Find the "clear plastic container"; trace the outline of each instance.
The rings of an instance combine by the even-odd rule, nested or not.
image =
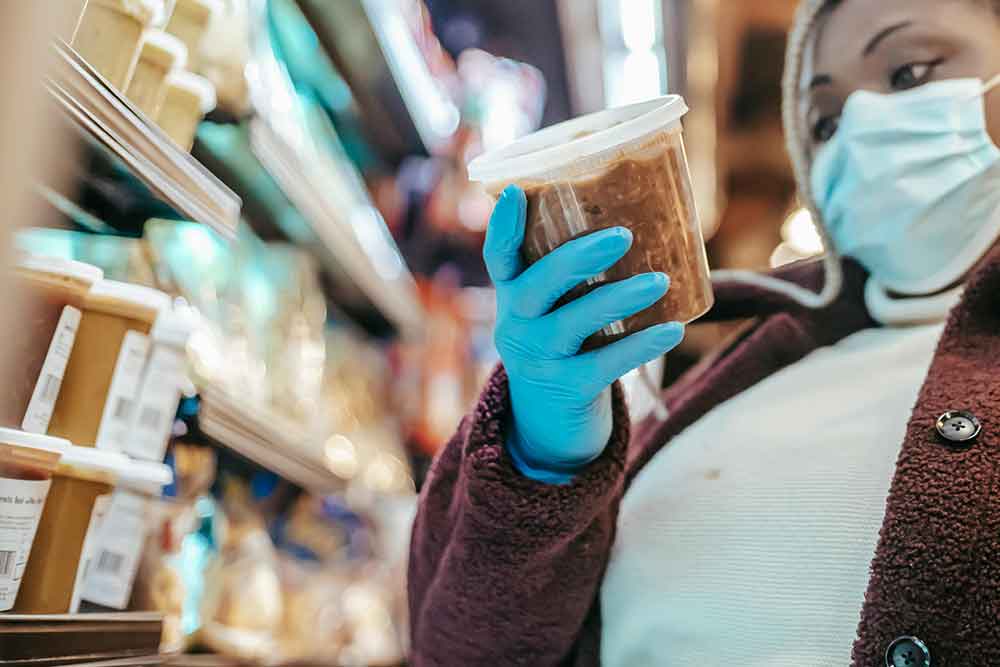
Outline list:
[[[0,612],[8,611],[14,606],[51,485],[51,479],[62,455],[69,447],[69,443],[58,439],[0,427]]]
[[[88,536],[94,531],[107,504],[118,473],[127,463],[127,459],[120,454],[79,447],[68,447],[52,474],[51,485],[14,609],[16,613],[35,614],[75,613],[80,602]]]
[[[216,96],[214,87],[207,79],[188,72],[176,72],[168,77],[165,101],[157,117],[157,123],[166,134],[185,150],[190,150],[193,145],[198,126],[206,114],[216,107]]]
[[[169,296],[157,290],[109,280],[102,280],[93,286],[87,296],[73,351],[68,363],[49,426],[49,433],[69,440],[80,446],[97,447],[120,451],[124,447],[119,438],[131,427],[135,396],[149,349],[149,334],[158,315],[170,306]]]
[[[7,391],[0,400],[0,425],[36,433],[46,433],[54,404],[75,339],[84,301],[91,286],[102,279],[103,271],[88,264],[50,257],[26,256],[20,259],[14,272],[16,287],[25,295],[28,320],[15,324],[9,322],[4,336],[11,351]]]
[[[158,12],[162,12],[162,0],[89,0],[73,38],[72,45],[92,67],[120,91],[126,90],[138,60],[140,44],[144,29],[151,23]]]
[[[184,42],[188,50],[192,69],[197,69],[199,61],[201,44],[212,19],[221,12],[222,7],[219,0],[176,0],[173,10],[166,27],[166,31],[176,36]]]
[[[187,60],[187,50],[184,44],[174,36],[159,30],[147,30],[144,35],[138,62],[126,92],[127,97],[144,113],[152,120],[156,119],[165,101],[167,89],[166,83],[169,74],[175,70],[184,68]]]
[[[633,246],[623,259],[606,272],[569,292],[556,306],[580,297],[600,285],[648,272],[665,272],[671,279],[670,291],[659,303],[623,321],[612,324],[588,339],[583,349],[597,348],[653,325],[671,321],[690,322],[707,313],[714,300],[701,226],[695,206],[680,122],[688,107],[680,96],[667,97],[585,116],[540,131],[473,161],[468,168],[471,180],[481,182],[494,197],[512,182],[525,189],[528,200],[528,216],[522,255],[528,265],[570,240],[608,227],[627,226],[634,235]]]

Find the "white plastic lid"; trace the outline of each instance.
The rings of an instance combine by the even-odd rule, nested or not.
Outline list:
[[[688,110],[685,100],[677,95],[667,95],[656,99],[591,114],[558,124],[522,138],[504,147],[476,158],[468,166],[469,179],[483,183],[503,183],[545,173],[565,167],[580,159],[593,156],[622,145],[632,142],[652,133],[677,125]]]
[[[215,87],[208,79],[186,71],[177,71],[168,76],[168,85],[181,89],[199,98],[202,112],[207,114],[216,107],[217,101]]]
[[[89,0],[95,4],[106,6],[135,17],[145,26],[162,16],[164,9],[163,0]]]
[[[165,293],[155,289],[133,284],[104,279],[94,284],[89,291],[92,296],[110,298],[162,312],[170,307],[170,297]]]
[[[123,485],[158,491],[159,489],[172,483],[174,478],[172,468],[162,463],[135,460],[123,455],[123,459],[117,472],[118,482]]]
[[[45,435],[30,433],[14,429],[0,427],[0,443],[39,451],[62,454],[72,447],[71,443],[66,440]]]
[[[84,470],[107,474],[117,477],[130,461],[122,454],[89,447],[70,446],[64,453],[60,463]]]
[[[22,255],[17,262],[18,268],[59,276],[68,277],[78,281],[93,284],[102,281],[104,273],[100,268],[86,263],[55,257],[32,255]]]
[[[150,335],[155,342],[178,347],[185,347],[197,323],[187,311],[175,309],[169,309],[160,312],[151,330]]]
[[[141,56],[142,59],[148,59],[170,68],[183,69],[187,65],[188,53],[186,45],[178,38],[164,31],[155,29],[149,29],[144,32]]]

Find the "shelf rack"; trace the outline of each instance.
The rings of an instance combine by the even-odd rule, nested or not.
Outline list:
[[[54,65],[46,83],[47,89],[62,110],[86,141],[98,144],[117,158],[156,195],[182,215],[194,221],[206,224],[224,238],[232,239],[240,219],[241,200],[206,168],[178,146],[85,62],[73,49],[64,43],[55,43],[54,48]]]

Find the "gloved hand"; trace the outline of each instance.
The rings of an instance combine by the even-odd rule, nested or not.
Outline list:
[[[508,375],[513,417],[507,444],[514,462],[524,475],[547,483],[567,483],[578,470],[598,457],[608,443],[613,428],[610,385],[627,372],[665,353],[681,342],[685,330],[678,322],[654,326],[600,349],[580,354],[579,350],[586,338],[604,327],[651,306],[666,294],[670,280],[662,273],[645,274],[601,287],[553,312],[555,302],[575,286],[613,266],[630,248],[633,234],[623,227],[604,230],[570,241],[524,270],[519,252],[524,238],[527,202],[523,191],[512,185],[504,191],[495,208],[486,235],[484,259],[497,293],[496,345]]]

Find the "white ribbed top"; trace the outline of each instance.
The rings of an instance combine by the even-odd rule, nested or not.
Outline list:
[[[639,475],[623,500],[612,558],[601,591],[603,628],[602,661],[606,667],[737,664],[747,667],[844,667],[849,661],[887,495],[906,424],[944,327],[940,324],[866,330],[812,354],[707,414],[660,451]]]

